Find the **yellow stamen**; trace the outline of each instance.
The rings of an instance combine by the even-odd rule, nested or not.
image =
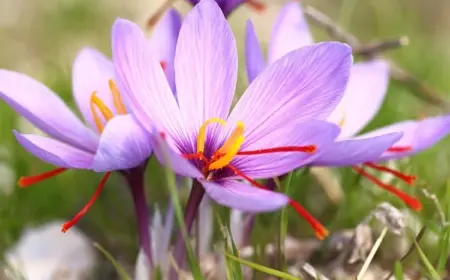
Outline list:
[[[209,124],[214,123],[218,123],[222,125],[222,126],[226,126],[226,122],[223,120],[219,118],[213,118],[209,119],[200,127],[199,132],[197,139],[197,153],[203,153],[206,139],[206,129]]]
[[[114,105],[116,109],[118,114],[127,114],[127,112],[124,104],[121,98],[120,93],[116,85],[112,79],[111,78],[108,82],[113,98]]]
[[[227,152],[233,144],[237,141],[238,137],[240,137],[243,135],[244,129],[244,125],[240,120],[237,124],[237,126],[231,135],[217,152],[219,154],[223,154],[227,153]]]
[[[343,115],[342,115],[341,119],[338,124],[338,125],[341,129],[344,124],[346,120],[346,116],[345,111],[343,111]]]
[[[105,105],[101,99],[96,96],[96,92],[94,91],[91,96],[90,105],[94,120],[95,123],[99,131],[102,132],[104,128],[103,124],[100,118],[97,113],[96,106],[102,114],[107,123],[112,117],[113,119],[113,114],[111,110]]]
[[[234,156],[238,153],[241,146],[245,140],[245,139],[241,134],[235,138],[233,144],[231,144],[229,148],[223,156],[209,165],[209,170],[219,169],[224,167],[228,165],[232,160]]]

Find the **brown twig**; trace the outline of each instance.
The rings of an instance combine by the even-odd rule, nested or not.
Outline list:
[[[148,29],[151,29],[159,20],[164,13],[166,11],[172,7],[173,3],[177,2],[175,1],[177,0],[166,0],[156,11],[156,12],[151,15],[147,21],[147,23],[146,25]]]
[[[370,58],[380,54],[380,52],[386,50],[386,48],[375,49],[378,52],[374,52],[373,47],[370,52],[361,52],[361,48],[367,48],[368,45],[364,45],[357,37],[343,29],[342,27],[337,24],[326,15],[318,10],[310,6],[306,6],[304,12],[307,17],[315,24],[325,29],[330,37],[349,44],[352,48],[358,52],[357,54]],[[450,110],[450,103],[442,97],[443,95],[423,82],[412,74],[397,65],[388,59],[390,66],[390,74],[393,79],[402,83],[409,87],[417,96],[430,104],[446,110]],[[390,46],[401,46],[401,44],[390,44]]]
[[[407,36],[403,36],[401,37],[396,39],[388,40],[377,42],[365,44],[353,49],[353,54],[367,57],[371,57],[383,52],[390,50],[399,48],[405,46],[409,44],[409,40]]]

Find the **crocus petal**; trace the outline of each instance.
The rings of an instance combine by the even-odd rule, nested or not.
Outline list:
[[[157,158],[161,164],[172,169],[176,174],[188,177],[197,178],[201,178],[202,174],[193,164],[183,157],[167,134],[163,138],[160,133],[153,133],[152,136],[154,153]]]
[[[341,130],[340,140],[354,136],[359,132],[369,123],[379,110],[387,92],[389,77],[389,66],[387,62],[382,60],[374,60],[366,62],[357,63],[352,67],[348,84],[343,98],[328,120],[341,126]]]
[[[385,160],[404,157],[420,152],[430,147],[438,142],[450,133],[450,115],[442,116],[429,118],[419,121],[410,120],[401,122],[375,130],[357,137],[360,138],[365,138],[393,132],[403,132],[403,137],[392,146],[396,147],[411,147],[411,150],[404,152],[385,152],[380,158],[380,160]]]
[[[349,46],[345,44],[330,42],[332,43],[322,43],[304,47],[290,53],[264,69],[261,73],[250,85],[231,113],[228,122],[235,123],[242,121],[246,126],[246,139],[259,138],[283,126],[312,119],[326,119],[339,102],[342,96],[346,86],[352,61],[351,50]]]
[[[155,27],[155,28],[150,39],[150,49],[158,60],[165,65],[165,71],[167,79],[168,80],[172,90],[175,94],[176,91],[175,82],[174,61],[176,44],[180,29],[182,20],[180,14],[173,8],[168,10]]]
[[[332,143],[339,134],[339,129],[336,125],[324,121],[314,120],[308,122],[292,125],[284,126],[268,134],[256,142],[252,142],[246,143],[242,146],[241,151],[255,150],[272,148],[290,146],[302,146],[315,145],[317,149],[317,153]],[[246,155],[238,156],[230,163],[244,174],[254,179],[270,178],[285,174],[299,167],[307,164],[315,158],[315,153],[297,152],[285,152],[256,155]]]
[[[294,50],[308,45],[313,44],[313,39],[309,29],[300,4],[296,2],[287,4],[283,7],[277,19],[273,29],[269,47],[268,60],[270,64],[288,53]]]
[[[145,161],[152,153],[151,140],[148,133],[139,126],[130,115],[119,115],[110,120],[107,124],[101,136],[98,149],[94,158],[92,169],[97,172],[104,172],[118,170],[126,170],[137,166]]]
[[[91,108],[91,97],[94,92],[115,114],[116,111],[113,102],[112,94],[108,82],[110,79],[114,79],[114,68],[112,62],[100,52],[94,49],[88,48],[84,48],[79,52],[74,60],[72,72],[72,85],[74,98],[85,120],[89,123],[92,128],[96,130],[98,129],[93,119],[93,114]]]
[[[21,134],[14,130],[13,132],[17,140],[26,150],[45,162],[59,167],[75,169],[89,169],[92,163],[93,155],[82,150],[53,139],[39,135],[29,134]]]
[[[198,130],[205,121],[213,117],[227,119],[235,91],[237,76],[237,51],[235,39],[229,25],[216,2],[212,0],[203,0],[192,9],[185,17],[179,35],[175,58],[176,80],[178,99],[183,118],[194,131]]]
[[[348,166],[360,164],[367,162],[372,162],[377,160],[380,156],[382,154],[397,141],[402,137],[402,132],[392,133],[384,135],[377,136],[364,139],[355,139],[339,141],[325,147],[323,150],[319,151],[318,155],[311,164],[313,166],[330,166],[335,167]]]
[[[163,71],[158,60],[152,53],[148,45],[148,42],[141,29],[135,24],[127,20],[119,19],[114,24],[112,30],[112,49],[114,65],[119,78],[122,91],[122,96],[131,113],[136,119],[147,131],[151,132],[154,126],[169,133],[171,136],[179,136],[184,133],[181,124],[180,110]]]
[[[289,202],[289,198],[283,194],[270,191],[248,185],[235,180],[222,180],[214,182],[203,180],[200,181],[209,197],[210,197],[217,203],[232,208],[247,212],[267,212],[277,210],[285,206]]]
[[[95,151],[98,139],[94,133],[86,127],[56,94],[44,85],[37,81],[23,74],[6,70],[0,70],[0,98],[2,99],[17,112],[38,128],[54,138],[60,141],[88,151]]]
[[[247,72],[248,80],[250,84],[259,74],[263,70],[265,66],[265,61],[263,56],[262,51],[255,33],[253,23],[249,20],[247,21],[246,30],[245,55]]]
[[[220,7],[221,8],[223,13],[225,16],[225,17],[229,16],[232,12],[242,4],[246,1],[244,0],[216,0],[217,3],[219,3]]]

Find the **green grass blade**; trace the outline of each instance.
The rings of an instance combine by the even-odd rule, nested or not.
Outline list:
[[[402,265],[399,261],[397,261],[394,266],[394,275],[396,280],[404,280],[404,274],[403,270]]]
[[[293,280],[300,280],[302,279],[288,274],[284,272],[267,267],[245,260],[242,259],[232,255],[224,251],[224,255],[228,258],[229,258],[249,267],[262,272],[268,275],[274,276],[282,279]]]
[[[416,249],[422,262],[424,267],[430,276],[432,280],[440,280],[441,278],[438,272],[434,269],[432,265],[426,256],[415,239],[413,240],[416,247]]]
[[[443,230],[440,237],[440,245],[439,247],[441,248],[438,261],[437,267],[436,271],[440,272],[444,270],[446,265],[449,251],[450,239],[450,228],[446,226]]]
[[[131,277],[127,274],[125,270],[113,256],[104,248],[99,244],[95,242],[92,244],[109,260],[116,270],[121,280],[131,280]]]
[[[280,218],[280,223],[279,236],[277,244],[278,260],[279,267],[282,271],[286,271],[287,267],[285,258],[284,253],[284,244],[288,229],[288,207],[284,207],[281,211]],[[289,196],[291,182],[292,176],[292,172],[287,175],[287,176],[283,182],[282,187],[282,192]]]

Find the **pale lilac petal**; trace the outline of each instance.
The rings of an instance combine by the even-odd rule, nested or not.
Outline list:
[[[250,84],[254,80],[265,67],[265,62],[262,51],[255,33],[253,23],[249,20],[247,21],[246,30],[245,55],[248,81]]]
[[[397,141],[402,137],[402,132],[392,133],[384,135],[363,139],[355,139],[339,141],[327,146],[317,154],[318,155],[311,164],[313,166],[326,166],[335,167],[348,166],[360,164],[367,162],[377,161],[380,156]]]
[[[179,107],[173,94],[158,60],[152,53],[149,47],[148,42],[142,31],[136,24],[124,19],[118,19],[114,24],[112,30],[112,50],[115,69],[120,81],[124,101],[128,107],[130,114],[134,115],[137,120],[147,131],[151,132],[154,126],[161,130],[163,130],[179,140],[184,134]]]
[[[157,158],[161,164],[172,169],[176,174],[183,176],[195,178],[199,178],[203,177],[201,172],[188,160],[183,157],[176,147],[174,141],[171,140],[168,135],[165,135],[164,138],[158,133],[154,133],[152,136],[154,153]]]
[[[97,131],[97,127],[94,122],[93,115],[91,108],[91,97],[94,92],[115,114],[116,112],[114,105],[111,91],[108,82],[111,79],[115,80],[114,67],[111,61],[105,56],[97,50],[90,48],[84,48],[79,52],[74,60],[72,72],[72,86],[74,98],[84,118],[90,125],[93,129]]]
[[[179,35],[175,59],[176,83],[179,104],[183,118],[193,131],[197,131],[204,122],[213,117],[227,119],[235,91],[237,76],[237,51],[235,39],[228,23],[216,3],[210,0],[199,2],[185,17]],[[213,136],[216,129],[210,129]]]
[[[385,152],[380,158],[380,160],[386,160],[394,158],[399,158],[415,154],[428,148],[434,145],[450,133],[450,115],[442,116],[429,118],[419,121],[410,120],[401,122],[381,128],[359,136],[358,138],[365,138],[393,132],[403,132],[403,137],[392,146],[396,147],[411,147],[412,149],[406,152]]]
[[[239,155],[230,163],[244,174],[254,179],[270,178],[282,175],[309,163],[315,158],[315,154],[334,142],[339,133],[339,128],[334,124],[324,121],[315,120],[293,125],[284,126],[268,134],[263,138],[256,142],[245,143],[240,150],[245,151],[290,146],[299,146],[316,145],[318,152],[314,153],[296,152],[278,153],[274,153],[262,155]]]
[[[341,99],[346,86],[352,61],[351,50],[348,45],[339,43],[321,43],[301,48],[293,52],[265,68],[261,74],[252,82],[232,112],[228,120],[231,123],[243,122],[246,126],[246,137],[247,141],[254,138],[259,138],[283,126],[313,119],[326,119]]]
[[[341,132],[340,139],[352,137],[362,130],[373,118],[379,110],[382,104],[388,88],[389,76],[389,66],[387,62],[382,60],[375,60],[366,62],[357,63],[352,67],[348,84],[344,96],[339,104],[328,120],[341,126]]]
[[[182,21],[181,16],[175,9],[171,8],[166,13],[156,25],[150,39],[150,48],[154,55],[159,61],[165,65],[165,73],[170,85],[173,92],[176,93],[175,83],[174,60],[177,40],[181,26]]]
[[[289,198],[283,194],[266,190],[243,183],[236,180],[222,180],[214,182],[203,180],[200,181],[209,197],[219,204],[227,207],[247,212],[268,212],[277,210],[289,203]]]
[[[54,138],[60,141],[88,151],[95,151],[98,139],[94,133],[86,127],[70,109],[66,105],[58,95],[41,83],[23,74],[6,70],[0,70],[0,97],[19,114],[25,118],[38,128]]]
[[[93,160],[92,169],[97,172],[102,172],[131,169],[141,164],[150,157],[152,151],[150,135],[140,127],[130,115],[118,115],[108,122],[101,136],[98,149]]]
[[[277,19],[272,31],[272,35],[269,46],[268,60],[270,64],[288,53],[294,50],[314,43],[306,20],[303,13],[300,3],[292,2],[283,7]]]
[[[53,139],[39,135],[29,134],[21,134],[14,130],[13,132],[17,140],[26,150],[45,162],[59,167],[75,169],[89,169],[92,163],[93,155],[82,150]]]

